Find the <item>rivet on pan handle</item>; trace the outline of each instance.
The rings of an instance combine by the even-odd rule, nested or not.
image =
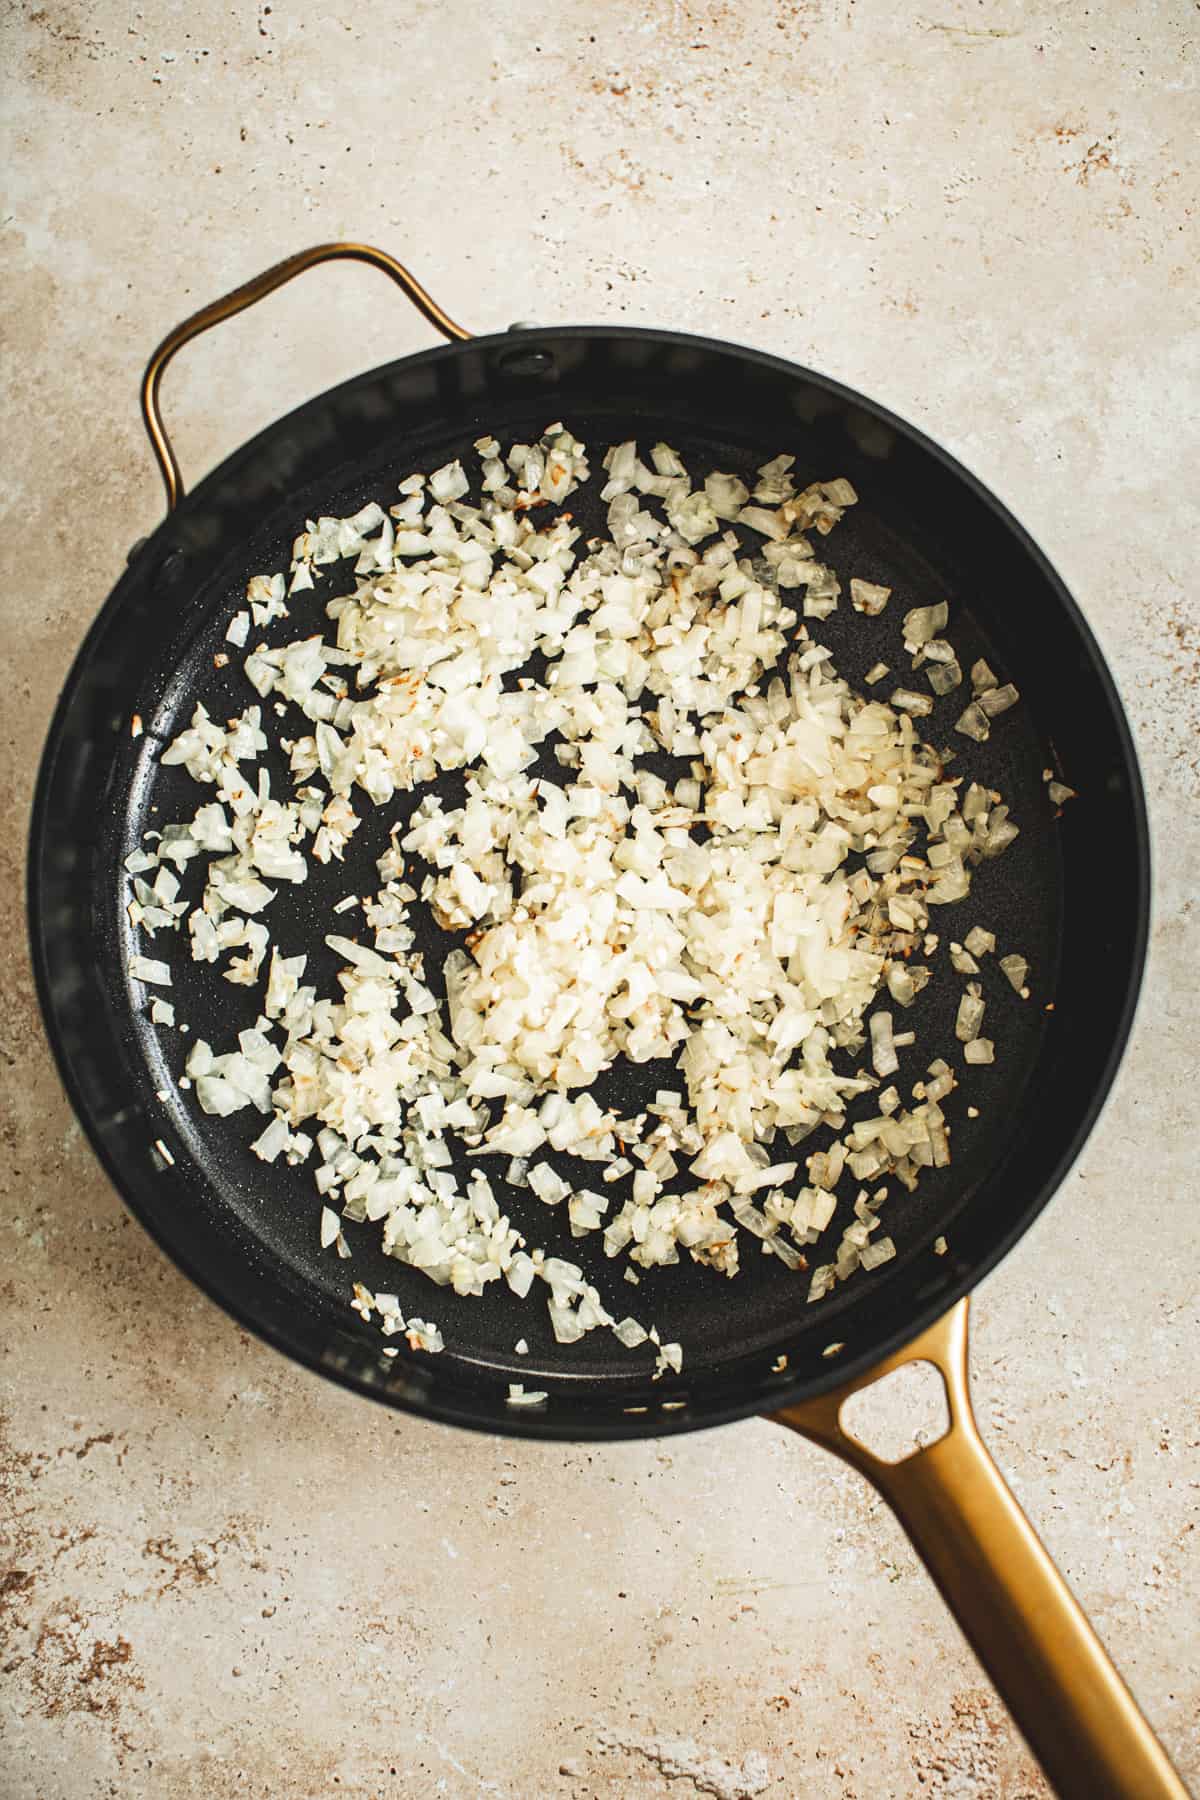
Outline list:
[[[1060,1797],[1072,1800],[1189,1800],[1186,1789],[978,1435],[969,1395],[967,1364],[968,1301],[963,1299],[937,1323],[868,1373],[830,1393],[782,1410],[776,1420],[834,1452],[868,1478],[892,1508]],[[918,1361],[932,1362],[944,1380],[951,1421],[946,1436],[893,1465],[878,1458],[841,1428],[840,1413],[847,1398],[898,1367]]]
[[[472,335],[450,319],[404,266],[383,251],[367,245],[350,242],[335,242],[315,246],[279,263],[191,316],[169,333],[150,357],[142,382],[141,399],[143,418],[165,485],[168,511],[175,509],[185,491],[179,466],[160,413],[159,392],[162,376],[176,352],[193,338],[249,307],[305,271],[325,262],[344,259],[364,262],[379,268],[399,285],[422,315],[449,340],[466,340]]]

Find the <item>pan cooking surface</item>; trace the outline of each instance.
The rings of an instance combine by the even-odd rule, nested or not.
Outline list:
[[[923,738],[955,750],[952,774],[999,789],[1022,833],[1003,855],[976,868],[967,899],[931,910],[935,978],[909,1010],[894,1009],[897,1029],[917,1032],[896,1079],[905,1095],[938,1054],[954,1066],[960,1084],[943,1104],[952,1129],[952,1166],[924,1172],[914,1195],[892,1178],[880,1228],[895,1238],[899,1257],[880,1272],[859,1271],[814,1307],[805,1304],[809,1275],[789,1271],[742,1232],[742,1271],[732,1281],[691,1262],[641,1272],[637,1288],[622,1280],[627,1258],[605,1259],[599,1232],[573,1240],[564,1213],[503,1179],[508,1157],[460,1158],[459,1174],[482,1165],[502,1205],[532,1244],[580,1264],[616,1318],[629,1313],[685,1346],[684,1380],[747,1355],[770,1357],[801,1336],[833,1343],[882,1283],[920,1282],[935,1238],[945,1234],[954,1267],[956,1222],[1037,1104],[1028,1087],[1055,994],[1063,916],[1061,829],[1046,798],[1043,773],[1053,757],[1025,697],[979,746],[951,730],[969,692],[965,683],[916,723]],[[223,1120],[207,1117],[176,1084],[190,1045],[201,1036],[222,1052],[260,1012],[261,990],[228,984],[215,965],[193,964],[185,924],[134,947],[171,961],[176,1014],[191,1034],[132,1019],[136,1065],[147,1111],[177,1162],[163,1177],[181,1190],[175,1203],[214,1215],[235,1253],[276,1271],[300,1310],[326,1316],[378,1348],[380,1333],[348,1310],[353,1281],[398,1294],[402,1311],[438,1321],[449,1358],[534,1384],[542,1377],[643,1385],[654,1362],[651,1347],[630,1354],[603,1330],[570,1347],[555,1343],[540,1289],[521,1303],[499,1282],[477,1298],[461,1298],[381,1253],[379,1224],[345,1225],[352,1261],[318,1249],[319,1198],[309,1169],[262,1164],[247,1147],[264,1121],[249,1110]],[[662,437],[679,450],[694,481],[716,468],[744,476],[782,449],[795,454],[798,485],[850,472],[860,496],[818,551],[841,577],[844,600],[829,619],[808,624],[854,687],[885,698],[897,685],[925,686],[902,648],[902,616],[912,606],[949,599],[948,635],[964,668],[984,655],[1002,680],[1026,686],[985,599],[939,556],[935,536],[889,509],[888,464],[849,469],[818,426],[759,441],[704,435],[687,419],[571,413],[564,422],[587,443],[594,472],[607,445],[635,435],[645,447]],[[292,538],[317,511],[346,515],[371,497],[389,505],[401,478],[460,456],[470,475],[479,465],[470,440],[488,429],[507,442],[537,434],[555,415],[542,409],[519,419],[482,416],[464,432],[397,453],[331,492],[305,493],[274,512],[253,544],[233,555],[182,620],[152,679],[127,698],[145,721],[121,799],[120,859],[167,821],[188,820],[208,794],[180,769],[159,767],[157,754],[187,722],[197,699],[219,720],[258,702],[224,633],[250,575],[288,568]],[[333,995],[338,958],[322,944],[328,930],[357,935],[356,911],[330,918],[335,901],[379,887],[375,864],[397,819],[404,820],[428,787],[380,808],[356,794],[361,823],[340,865],[309,862],[309,881],[298,889],[282,883],[264,918],[282,954],[308,953],[307,979]],[[954,1035],[954,1016],[965,981],[949,967],[946,947],[977,923],[997,933],[997,956],[980,959],[988,1035],[997,1043],[994,1066],[966,1067]],[[248,640],[280,643],[325,629],[324,603],[354,585],[349,562],[290,602],[291,616]],[[669,1062],[612,1069],[594,1087],[599,1102],[631,1115],[661,1086],[684,1086]],[[440,996],[443,958],[459,941],[414,907],[428,980]],[[105,938],[129,939],[121,919],[128,888],[114,855],[108,888],[98,896]],[[566,503],[587,537],[605,532],[600,473]],[[892,587],[892,599],[880,618],[863,617],[848,605],[851,575]],[[273,792],[291,791],[278,738],[296,731],[296,716],[274,719],[264,702]],[[846,1175],[834,1221],[808,1260],[828,1261],[852,1212],[856,1184]],[[1029,958],[1032,998],[1022,1002],[996,965],[1011,950]],[[555,1165],[576,1185],[596,1184],[597,1167],[556,1156]],[[460,802],[464,775],[454,772],[435,783],[449,807]],[[181,897],[199,898],[203,858],[184,871]],[[879,659],[892,671],[873,691],[862,678]],[[823,1128],[797,1149],[800,1158],[832,1141]],[[562,778],[550,742],[540,772]],[[851,1120],[876,1110],[869,1094],[848,1112]],[[113,1005],[124,1005],[114,963]]]

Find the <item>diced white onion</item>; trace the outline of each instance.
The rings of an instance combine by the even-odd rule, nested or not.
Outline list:
[[[222,724],[199,705],[161,757],[203,787],[203,805],[127,858],[134,929],[181,934],[195,962],[260,995],[261,1017],[222,1055],[197,1040],[185,1075],[206,1113],[264,1115],[249,1146],[263,1161],[312,1162],[322,1247],[349,1259],[346,1222],[373,1221],[387,1256],[469,1298],[500,1282],[521,1300],[537,1287],[559,1344],[607,1329],[631,1352],[651,1342],[657,1376],[682,1369],[683,1347],[610,1312],[580,1266],[526,1244],[533,1202],[561,1206],[571,1234],[622,1260],[627,1281],[689,1257],[730,1279],[754,1239],[792,1274],[833,1219],[845,1171],[872,1183],[893,1173],[905,1188],[949,1160],[949,1129],[938,1105],[955,1083],[943,1062],[906,1102],[888,1081],[913,1038],[877,1000],[910,1007],[933,975],[912,959],[935,949],[928,908],[964,899],[979,861],[1000,853],[1018,832],[1001,798],[975,783],[963,795],[918,725],[962,679],[941,601],[906,612],[903,637],[933,692],[897,687],[887,702],[855,692],[836,670],[818,627],[839,605],[842,581],[815,549],[858,496],[845,478],[799,485],[787,454],[762,465],[755,484],[720,470],[695,479],[669,445],[615,444],[604,457],[608,537],[586,543],[562,503],[590,475],[585,447],[558,421],[530,444],[477,440],[481,482],[458,460],[400,482],[397,504],[306,522],[288,572],[253,576],[226,639],[242,649],[253,625],[269,633],[242,662],[260,702]],[[337,930],[290,957],[270,939],[278,886],[348,857],[368,808],[405,809],[369,881],[331,906]],[[875,1235],[878,1187],[807,1282],[809,1300],[895,1252]],[[592,1090],[609,1069],[672,1060],[676,1083],[630,1120],[602,1106]],[[329,565],[346,559],[354,580],[326,602],[327,636],[270,632]],[[423,1353],[441,1349],[441,1331],[357,1285],[354,1310]],[[977,663],[961,730],[980,739],[1017,694]],[[422,961],[419,908],[454,939],[440,985]],[[983,998],[970,987],[956,1023],[967,1061],[981,1061]],[[868,619],[887,607],[891,589],[852,576],[850,604]],[[966,974],[996,941],[977,927],[950,956]],[[169,964],[134,953],[131,977],[166,986]],[[586,1186],[553,1164],[564,1156],[596,1167]],[[821,1126],[833,1133],[819,1152],[786,1154]],[[482,1171],[496,1155],[509,1173],[505,1199]],[[681,762],[668,780],[644,760],[662,750]],[[545,1401],[514,1387],[512,1405]]]

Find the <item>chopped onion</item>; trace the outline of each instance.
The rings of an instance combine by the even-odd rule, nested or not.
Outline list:
[[[149,958],[142,955],[133,955],[130,959],[130,973],[133,978],[148,984],[163,985],[171,985],[172,979],[171,972],[168,964],[161,960]]]
[[[200,707],[162,755],[206,790],[190,822],[167,824],[127,861],[134,928],[178,932],[196,961],[261,994],[262,1015],[224,1055],[194,1043],[185,1075],[206,1113],[265,1115],[249,1147],[263,1161],[312,1162],[323,1247],[349,1259],[345,1222],[373,1221],[388,1257],[464,1297],[501,1282],[519,1300],[538,1290],[560,1344],[606,1329],[630,1352],[653,1343],[656,1376],[682,1368],[682,1347],[610,1312],[579,1266],[526,1243],[532,1202],[563,1207],[573,1237],[596,1235],[628,1281],[687,1257],[728,1278],[754,1239],[792,1273],[833,1219],[844,1174],[914,1187],[923,1168],[949,1162],[949,1132],[938,1105],[955,1083],[943,1062],[907,1108],[893,1086],[848,1123],[848,1109],[894,1074],[914,1031],[897,1032],[879,997],[908,1008],[931,978],[929,908],[963,899],[978,865],[1017,835],[1002,800],[974,784],[963,799],[916,723],[962,680],[941,601],[904,614],[904,637],[932,692],[896,688],[887,703],[849,687],[816,632],[840,602],[840,577],[813,550],[858,496],[844,477],[797,489],[788,455],[764,464],[753,492],[733,473],[694,479],[670,446],[612,445],[604,459],[608,535],[586,543],[562,502],[589,474],[585,447],[558,421],[532,443],[477,439],[481,484],[458,460],[400,482],[397,504],[307,522],[287,572],[252,577],[228,642],[275,624],[330,564],[349,558],[354,579],[325,602],[329,633],[260,642],[242,664],[261,704],[222,724]],[[378,860],[379,887],[355,880],[315,953],[286,956],[270,937],[278,886],[343,858],[371,807],[402,817]],[[808,1282],[810,1300],[895,1253],[874,1235],[880,1187]],[[671,1060],[678,1078],[631,1120],[595,1099],[597,1079],[620,1066]],[[357,1285],[354,1309],[425,1353],[441,1349],[440,1331]],[[976,736],[1017,697],[974,669]],[[426,977],[422,909],[452,940],[441,985]],[[822,1126],[832,1132],[799,1191],[786,1152]],[[890,589],[852,577],[851,606],[870,618],[888,605]],[[959,1038],[977,1043],[984,1002],[973,985],[959,1006]],[[504,1157],[514,1218],[482,1169],[488,1157]],[[546,1157],[596,1164],[592,1185],[574,1186]],[[169,983],[168,964],[133,954],[132,978]],[[685,769],[665,781],[644,760],[662,750]],[[969,974],[980,945],[950,951]],[[869,1041],[870,1072],[853,1064]]]
[[[933,711],[933,702],[930,696],[911,690],[901,688],[894,691],[890,697],[890,704],[898,710],[914,716],[928,716]]]
[[[876,585],[857,578],[852,578],[850,582],[851,602],[854,610],[869,616],[876,616],[884,610],[893,591],[888,587]]]
[[[541,1390],[527,1390],[519,1383],[509,1384],[506,1403],[512,1407],[531,1407],[543,1405],[548,1398],[548,1392]]]
[[[956,1018],[956,1037],[966,1044],[978,1036],[985,1010],[985,1003],[982,998],[979,984],[970,982],[960,1001]]]
[[[990,731],[990,723],[988,717],[979,704],[971,702],[955,722],[954,730],[979,742],[986,741]]]
[[[1019,698],[1018,690],[1011,683],[990,688],[980,694],[978,700],[978,706],[989,719],[998,716],[1016,704]]]
[[[888,1012],[874,1012],[869,1019],[872,1059],[872,1065],[876,1074],[882,1078],[898,1071],[899,1061],[894,1048],[891,1016]]]
[[[943,602],[913,609],[904,615],[903,629],[906,645],[913,647],[924,645],[936,637],[947,624],[949,615],[948,603]]]
[[[1014,990],[1020,995],[1026,987],[1029,965],[1025,957],[1017,953],[1012,953],[999,959],[999,965]]]
[[[896,1249],[893,1240],[889,1237],[884,1237],[864,1245],[861,1254],[861,1266],[869,1271],[893,1259],[896,1255]]]

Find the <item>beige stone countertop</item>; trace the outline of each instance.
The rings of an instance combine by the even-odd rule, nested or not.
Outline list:
[[[689,1800],[692,1795],[1025,1800],[1048,1791],[898,1528],[860,1478],[762,1421],[666,1442],[561,1448],[467,1435],[385,1412],[283,1362],[197,1294],[128,1216],[86,1149],[47,1053],[24,952],[21,879],[30,793],[50,709],[85,628],[162,503],[136,411],[136,382],[151,344],[193,307],[310,241],[356,235],[408,259],[451,313],[479,330],[521,319],[659,324],[747,342],[832,373],[916,422],[982,476],[1034,534],[1078,598],[1120,681],[1144,761],[1156,836],[1155,927],[1144,1003],[1112,1103],[1054,1203],[976,1297],[974,1391],[989,1444],[1186,1777],[1200,1781],[1199,1181],[1196,1156],[1200,829],[1197,229],[1200,15],[1182,0],[775,0],[515,5],[90,4],[44,0],[3,9],[3,498],[3,1006],[0,1010],[0,1795],[16,1800],[233,1800],[233,1796]],[[185,353],[167,397],[185,469],[196,474],[305,395],[430,342],[427,328],[369,271],[338,268],[309,278]]]

